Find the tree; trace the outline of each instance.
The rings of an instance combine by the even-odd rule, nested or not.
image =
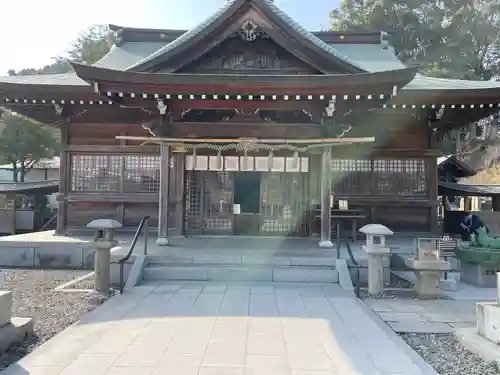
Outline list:
[[[23,182],[26,174],[32,167],[42,159],[54,157],[58,151],[59,147],[59,143],[56,135],[42,124],[36,122],[26,117],[7,112],[4,112],[0,120],[0,155],[6,163],[12,165],[13,180]]]
[[[500,0],[342,0],[341,5],[330,13],[332,29],[342,31],[385,31],[391,34],[392,44],[399,59],[408,66],[418,66],[420,73],[429,76],[460,79],[487,80],[500,77]],[[471,165],[479,169],[488,167],[494,161],[500,158],[500,140],[498,136],[498,115],[484,121],[467,126],[459,131],[444,135],[440,142],[444,152],[455,153],[469,161]]]
[[[77,62],[90,65],[95,63],[108,53],[110,49],[115,42],[115,37],[112,31],[105,25],[93,25],[83,32],[72,42],[71,46],[65,55],[54,58],[54,63],[39,69],[31,68],[21,69],[17,71],[13,69],[8,70],[8,74],[12,76],[17,75],[33,75],[66,73],[71,71],[71,67],[70,62]]]
[[[499,0],[343,0],[339,8],[332,11],[330,15],[333,30],[346,31],[386,31],[392,33],[392,42],[401,61],[410,66],[417,65],[423,74],[450,78],[487,80],[499,74],[500,62],[499,42],[500,38],[500,5]]]

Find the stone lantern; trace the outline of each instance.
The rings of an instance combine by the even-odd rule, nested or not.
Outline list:
[[[98,219],[90,222],[87,226],[87,228],[96,229],[96,235],[93,244],[96,251],[95,256],[94,273],[94,288],[98,293],[106,294],[109,292],[110,282],[111,249],[115,247],[118,243],[114,238],[114,231],[117,229],[122,228],[122,224],[112,219]]]
[[[372,295],[377,295],[382,293],[384,285],[383,257],[390,254],[390,249],[386,245],[385,237],[389,235],[393,235],[393,232],[385,226],[380,224],[367,224],[358,230],[366,235],[366,242],[362,247],[368,256],[368,292]]]

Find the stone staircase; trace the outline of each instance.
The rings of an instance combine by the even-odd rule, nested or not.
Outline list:
[[[263,282],[297,282],[338,283],[338,272],[335,268],[335,252],[320,250],[316,251],[256,250],[212,250],[170,249],[162,255],[149,255],[143,276],[143,281],[162,281],[173,280],[186,281]]]

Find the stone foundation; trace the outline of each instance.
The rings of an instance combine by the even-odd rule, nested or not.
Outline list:
[[[489,288],[493,288],[497,286],[496,282],[496,272],[500,268],[492,265],[476,263],[461,261],[460,268],[460,281],[466,283],[471,284],[477,286]]]
[[[4,352],[12,346],[21,343],[29,336],[33,335],[33,320],[30,318],[14,318],[11,316],[12,300],[12,293],[9,291],[0,291],[0,354]]]
[[[500,306],[496,302],[492,303],[477,303],[477,327],[479,335],[489,340],[498,345],[500,344]]]

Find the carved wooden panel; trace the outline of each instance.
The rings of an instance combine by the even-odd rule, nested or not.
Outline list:
[[[280,72],[284,74],[299,73],[307,74],[316,73],[315,69],[297,58],[276,43],[269,39],[258,38],[251,42],[247,42],[239,38],[230,38],[204,56],[185,67],[182,72],[202,72],[211,73],[235,71],[243,71],[248,74],[262,74],[267,72],[271,74],[276,74]]]

